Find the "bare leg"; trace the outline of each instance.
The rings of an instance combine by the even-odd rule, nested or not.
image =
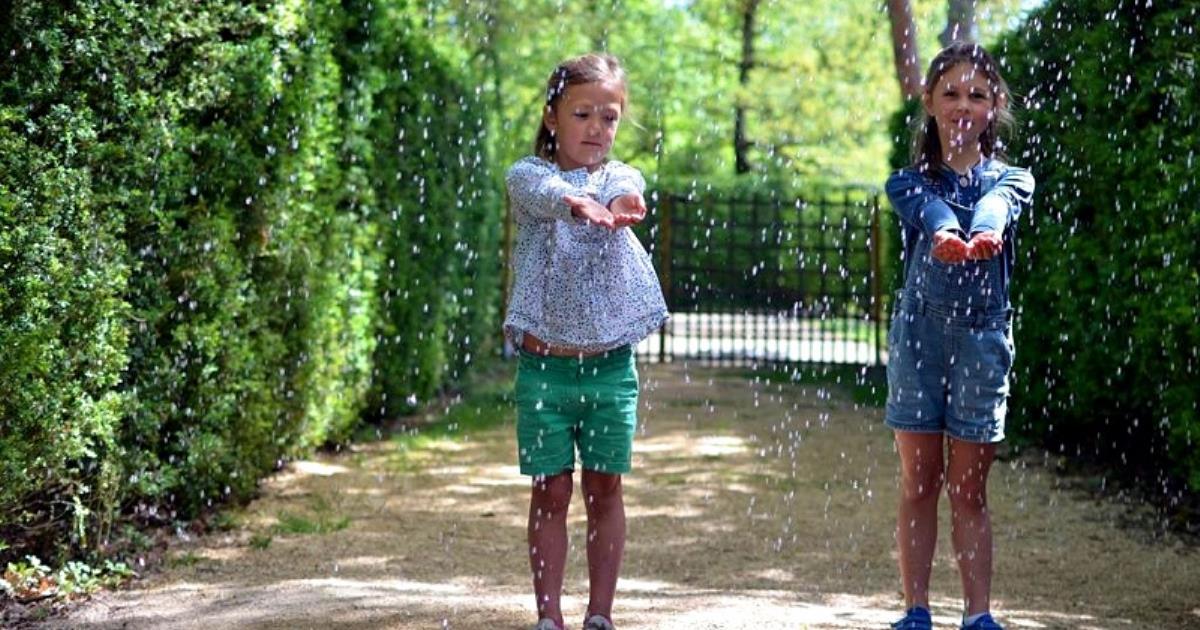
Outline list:
[[[950,439],[947,488],[952,514],[952,540],[961,577],[966,613],[972,615],[989,610],[992,569],[992,534],[986,496],[986,484],[996,448],[995,444],[978,444]]]
[[[943,435],[939,433],[921,433],[896,431],[895,435],[901,462],[901,489],[896,532],[900,571],[907,608],[918,605],[929,609],[929,587],[932,562],[937,536],[937,506],[943,481]]]
[[[564,627],[560,605],[568,543],[566,520],[573,489],[572,472],[568,470],[551,476],[533,478],[528,526],[528,538],[531,568],[539,618],[551,618],[560,628]]]
[[[611,620],[612,606],[626,538],[626,528],[621,475],[584,470],[582,480],[588,514],[588,534],[587,551],[589,571],[590,593],[587,615],[599,614]]]

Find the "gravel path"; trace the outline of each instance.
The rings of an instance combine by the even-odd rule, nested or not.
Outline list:
[[[844,392],[816,385],[756,383],[742,374],[667,366],[644,368],[643,427],[635,443],[635,472],[625,479],[629,540],[614,616],[620,629],[884,628],[901,607],[892,537],[897,459],[879,409],[855,406]],[[517,474],[511,410],[491,428],[415,441],[383,440],[291,465],[264,484],[263,496],[237,513],[237,529],[171,545],[167,566],[119,591],[100,594],[41,626],[49,628],[529,628],[535,618],[523,543],[529,482]],[[997,554],[993,607],[1010,628],[1200,628],[1200,549],[1140,525],[1138,512],[1085,492],[1086,481],[1054,474],[1042,459],[1027,455],[996,464],[990,486]],[[582,498],[577,490],[570,518],[572,541],[564,606],[570,628],[581,622],[587,595]],[[946,500],[934,573],[936,627],[956,629],[959,610],[958,580],[950,550]]]

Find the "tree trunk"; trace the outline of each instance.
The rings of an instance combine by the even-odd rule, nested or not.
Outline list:
[[[476,17],[484,24],[485,34],[473,56],[482,58],[483,74],[491,85],[492,104],[487,127],[489,152],[493,158],[509,148],[501,145],[501,132],[505,109],[504,66],[500,56],[500,39],[504,22],[500,8],[489,3],[484,5]],[[504,209],[501,278],[502,285],[498,305],[501,322],[505,317],[513,280],[512,268],[510,263],[514,244],[515,233],[511,205],[508,195],[504,193]],[[502,333],[504,357],[514,356],[516,351]],[[466,9],[459,13],[466,16]]]
[[[916,41],[916,29],[909,0],[888,0],[887,5],[891,28],[894,62],[903,98],[906,100],[919,98],[921,93],[921,76],[919,54]]]
[[[977,42],[978,33],[975,15],[976,0],[948,0],[948,14],[946,27],[939,35],[940,44],[945,47],[956,41]]]
[[[613,16],[612,13],[606,11],[597,0],[590,0],[587,4],[587,10],[591,17],[592,30],[591,35],[591,52],[603,52],[608,50],[608,26]],[[613,2],[606,2],[612,9]]]
[[[739,95],[735,102],[734,148],[735,152],[735,173],[742,174],[749,172],[751,168],[747,153],[751,144],[746,137],[746,107],[740,95],[744,94],[749,82],[749,74],[755,65],[754,50],[755,28],[755,17],[761,0],[746,0],[742,5],[742,55],[739,65]]]

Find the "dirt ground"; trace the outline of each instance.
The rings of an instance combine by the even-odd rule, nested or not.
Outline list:
[[[758,382],[730,372],[654,366],[643,369],[643,425],[636,440],[634,470],[625,480],[629,540],[614,615],[620,629],[885,628],[901,608],[893,538],[897,459],[879,408],[859,407],[841,390],[820,385]],[[169,563],[120,591],[102,593],[43,628],[529,628],[535,619],[524,544],[529,482],[516,471],[513,419],[509,416],[492,428],[412,443],[386,439],[292,465],[265,483],[263,496],[238,513],[236,529],[172,544]],[[1010,628],[1200,628],[1200,548],[1137,523],[1137,514],[1055,473],[1042,459],[1028,454],[996,463],[990,485],[996,552],[993,611]],[[956,629],[962,605],[948,535],[948,508],[943,497],[933,589],[935,626]],[[572,540],[564,605],[569,629],[581,625],[587,594],[582,493],[576,491],[570,519]],[[305,524],[317,533],[295,533]]]

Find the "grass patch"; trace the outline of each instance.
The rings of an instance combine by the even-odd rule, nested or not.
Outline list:
[[[515,403],[513,399],[513,382],[516,366],[516,361],[504,362],[497,360],[493,364],[481,369],[462,394],[446,400],[420,414],[406,418],[387,440],[397,449],[388,460],[389,467],[399,472],[415,472],[425,467],[435,456],[428,451],[431,445],[449,440],[460,440],[472,434],[498,427],[515,420]]]
[[[887,399],[887,385],[883,366],[873,368],[855,365],[777,365],[742,371],[742,376],[749,379],[771,383],[785,383],[811,385],[828,385],[845,391],[855,403],[865,406],[881,408],[885,406]]]
[[[303,514],[288,512],[280,512],[277,517],[278,521],[271,531],[277,534],[322,535],[342,530],[349,526],[351,521],[349,517],[339,515],[333,504],[325,497],[321,495],[314,495],[310,502],[309,511]],[[253,539],[250,544],[255,545]],[[266,544],[269,545],[269,539]]]
[[[828,340],[845,340],[863,343],[869,343],[876,338],[876,323],[858,318],[827,318],[811,320],[816,330],[829,335]],[[879,329],[879,335],[886,338],[886,327]]]
[[[203,559],[192,551],[188,551],[184,553],[175,555],[169,559],[168,564],[171,568],[188,567],[195,565]]]
[[[663,402],[662,405],[668,408],[683,408],[687,409],[698,408],[704,408],[710,406],[710,401],[706,399],[696,398],[685,398],[683,399],[670,399]]]
[[[273,540],[273,535],[262,533],[254,533],[249,540],[249,546],[256,550],[264,550],[270,547]]]
[[[281,534],[297,534],[301,535],[322,534],[327,534],[345,529],[350,523],[349,517],[335,517],[327,515],[317,515],[313,517],[283,512],[279,514],[279,521],[274,530]]]
[[[238,529],[243,525],[240,516],[234,512],[233,508],[228,508],[218,512],[213,517],[210,524],[211,528],[216,531],[225,532],[232,531]]]

